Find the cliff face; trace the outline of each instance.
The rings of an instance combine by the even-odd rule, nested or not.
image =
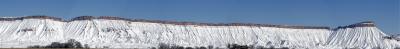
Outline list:
[[[137,19],[126,19],[122,18],[105,16],[101,17],[85,16],[75,18],[69,21],[63,20],[57,18],[44,16],[40,17],[34,16],[33,17],[11,18],[0,18],[0,47],[6,48],[9,47],[25,47],[33,45],[46,45],[52,42],[64,42],[69,39],[74,39],[93,48],[97,47],[124,48],[144,48],[161,46],[158,44],[168,44],[188,47],[211,46],[224,48],[228,44],[251,45],[256,46],[282,48],[280,47],[299,48],[351,48],[355,47],[368,48],[376,47],[389,48],[400,47],[399,41],[382,38],[388,35],[386,35],[374,26],[373,22],[363,22],[347,26],[339,27],[335,29],[329,29],[329,27],[309,26],[298,26],[282,25],[262,24],[240,23],[219,24],[207,23],[181,22]]]

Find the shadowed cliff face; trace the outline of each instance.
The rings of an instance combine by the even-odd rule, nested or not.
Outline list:
[[[387,35],[374,26],[373,21],[368,21],[340,27],[333,29],[328,28],[330,27],[306,26],[278,25],[266,24],[238,23],[217,23],[219,24],[211,23],[180,22],[172,21],[150,20],[138,19],[128,19],[106,16],[95,17],[91,16],[84,16],[75,18],[71,20],[62,20],[64,21],[54,20],[56,18],[44,16],[37,16],[39,17],[2,18],[3,19],[0,23],[0,44],[2,48],[19,47],[25,47],[29,46],[36,47],[70,47],[64,45],[73,45],[75,44],[58,43],[62,41],[74,39],[82,44],[86,44],[92,48],[145,48],[156,47],[164,45],[169,45],[174,48],[190,47],[195,48],[197,47],[202,48],[210,46],[221,48],[313,48],[317,49],[328,48],[352,48],[356,47],[367,48],[392,48],[400,46],[398,41],[394,40],[388,40]],[[34,45],[48,45],[43,43],[49,43],[54,42],[52,45],[58,45],[56,46],[31,46]],[[28,43],[30,44],[23,44]]]
[[[362,27],[376,27],[373,21],[363,21],[365,22],[361,22],[349,25],[345,26],[340,26],[336,28],[332,29],[334,30],[343,29],[349,28]]]

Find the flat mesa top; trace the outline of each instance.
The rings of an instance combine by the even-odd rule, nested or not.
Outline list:
[[[375,25],[373,21],[366,21],[362,22],[350,25],[346,26],[342,26],[345,27],[351,27],[349,28],[358,27],[375,27]]]
[[[93,16],[82,16],[76,17],[70,20],[63,20],[60,18],[48,16],[26,16],[24,17],[6,18],[0,18],[0,21],[13,21],[17,20],[32,19],[51,19],[57,21],[67,22],[83,20],[103,19],[112,20],[123,20],[133,22],[143,22],[158,23],[167,24],[184,25],[191,25],[208,26],[248,26],[265,27],[270,27],[285,28],[302,29],[330,29],[330,27],[322,26],[305,26],[287,25],[283,25],[267,24],[263,24],[245,23],[205,23],[187,22],[183,22],[171,21],[155,20],[137,19],[127,19],[118,17],[108,16],[101,16],[97,17]],[[362,22],[346,26],[341,26],[334,29],[346,28],[363,27],[375,27],[375,23],[374,25],[373,21],[364,21],[366,22]]]

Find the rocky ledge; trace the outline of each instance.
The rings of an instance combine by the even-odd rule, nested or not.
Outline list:
[[[25,16],[25,17],[7,18],[0,18],[0,21],[13,21],[17,20],[32,19],[51,19],[56,21],[69,22],[73,21],[88,20],[99,19],[116,20],[121,20],[133,22],[142,22],[159,23],[166,24],[183,25],[191,25],[208,26],[247,26],[264,27],[270,27],[285,28],[302,29],[330,29],[330,27],[320,26],[304,26],[288,25],[284,25],[266,24],[262,24],[244,23],[205,23],[189,22],[185,22],[171,21],[155,20],[137,19],[129,19],[117,17],[111,16],[98,16],[100,17],[92,16],[82,16],[76,17],[70,20],[63,20],[60,18],[49,16]],[[340,26],[334,29],[348,28],[361,27],[375,27],[375,23],[374,25],[373,21],[364,21],[366,22],[362,22],[346,26]]]

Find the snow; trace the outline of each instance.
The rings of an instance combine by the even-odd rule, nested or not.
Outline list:
[[[387,39],[382,38],[389,35],[385,34],[376,27],[364,27],[344,28],[336,30],[330,29],[302,29],[284,28],[270,27],[248,26],[210,26],[188,25],[180,25],[144,22],[135,22],[120,20],[92,19],[94,20],[80,20],[68,22],[57,21],[49,19],[22,19],[24,20],[10,21],[0,21],[0,48],[25,48],[29,46],[36,45],[47,45],[53,42],[65,42],[69,39],[74,39],[84,44],[88,44],[92,48],[100,48],[104,47],[115,48],[143,48],[156,47],[160,44],[172,44],[187,47],[211,46],[223,48],[228,44],[251,45],[267,47],[271,47],[280,48],[284,47],[295,48],[377,48],[375,47],[384,48],[391,48],[400,47],[400,42],[395,40]]]
[[[398,42],[392,43],[385,43],[387,39],[382,38],[386,36],[382,31],[381,32],[378,28],[374,27],[355,27],[357,28],[352,28],[340,29],[336,31],[333,32],[328,40],[329,41],[328,44],[329,45],[336,47],[347,47],[352,48],[356,47],[369,48],[379,47],[380,48],[395,48],[395,46],[389,44],[397,44],[397,47],[399,43]]]

